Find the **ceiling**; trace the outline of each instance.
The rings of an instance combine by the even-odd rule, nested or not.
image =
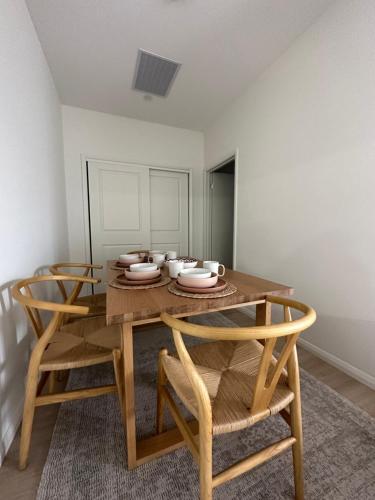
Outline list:
[[[333,1],[329,0],[63,0],[26,0],[55,81],[62,103],[74,106],[186,128],[202,130],[214,120],[230,102],[243,92],[250,83],[255,78],[291,44]],[[139,47],[183,64],[167,98],[154,96],[150,99],[131,89]]]

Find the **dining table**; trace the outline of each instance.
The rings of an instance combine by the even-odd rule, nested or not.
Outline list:
[[[225,280],[235,286],[237,290],[233,294],[218,298],[194,298],[174,295],[168,289],[168,285],[155,288],[143,289],[117,289],[108,284],[122,272],[115,268],[115,261],[107,261],[107,276],[106,320],[108,325],[121,324],[121,346],[120,401],[125,433],[128,469],[133,469],[138,466],[172,451],[184,445],[183,437],[177,427],[142,439],[137,438],[136,428],[134,368],[133,334],[142,335],[142,329],[136,327],[143,325],[159,323],[161,312],[166,312],[178,318],[187,318],[191,316],[243,307],[252,305],[256,305],[256,325],[270,324],[270,303],[266,303],[265,299],[267,295],[292,295],[294,291],[290,286],[279,284],[259,277],[228,269],[225,273]],[[194,420],[189,423],[193,434],[199,434],[198,423]],[[168,277],[168,269],[164,266],[161,273]]]

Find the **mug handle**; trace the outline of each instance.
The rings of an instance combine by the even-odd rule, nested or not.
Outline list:
[[[218,276],[220,277],[224,276],[225,272],[225,266],[223,264],[219,264],[218,268],[222,267],[222,273],[218,272]]]

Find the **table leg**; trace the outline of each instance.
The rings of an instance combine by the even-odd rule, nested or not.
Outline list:
[[[136,467],[136,436],[135,413],[134,382],[133,349],[133,331],[131,323],[122,323],[122,345],[123,361],[124,383],[124,394],[123,403],[124,401],[123,413],[126,424],[126,428],[124,430],[126,434],[128,464],[128,468],[132,469]]]
[[[271,324],[271,303],[269,302],[265,302],[256,305],[256,326],[269,325]]]

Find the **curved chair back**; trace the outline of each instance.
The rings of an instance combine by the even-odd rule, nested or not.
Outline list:
[[[79,276],[88,277],[90,272],[94,269],[101,269],[104,267],[101,265],[95,265],[83,263],[63,262],[61,263],[56,263],[50,266],[49,270],[53,275],[68,276]],[[66,301],[68,297],[68,292],[62,281],[58,281],[58,285],[63,297],[64,301]],[[76,289],[76,293],[75,297],[72,302],[74,302],[79,295],[83,286],[83,282],[78,284]],[[98,277],[93,284],[97,284],[101,281]],[[71,272],[66,271],[67,269],[73,271]],[[82,269],[81,273],[77,272]]]
[[[12,288],[12,297],[16,300],[24,307],[26,314],[38,339],[40,339],[49,332],[48,339],[52,336],[53,332],[62,324],[63,318],[66,313],[86,315],[90,309],[86,306],[71,305],[77,295],[77,289],[85,283],[95,283],[98,281],[90,277],[74,276],[49,275],[43,276],[36,276],[18,281]],[[74,283],[72,292],[66,299],[64,303],[53,302],[38,299],[34,297],[32,287],[36,284],[53,282],[62,283],[69,281]],[[53,313],[51,320],[45,328],[39,311],[49,311]]]
[[[266,411],[284,369],[288,365],[288,372],[298,369],[296,351],[296,343],[300,334],[314,323],[316,319],[316,313],[311,307],[290,299],[278,296],[267,296],[266,301],[269,305],[276,304],[283,306],[284,312],[284,319],[282,323],[251,327],[222,327],[206,326],[189,323],[175,318],[166,313],[162,313],[161,318],[166,324],[172,328],[173,336],[177,352],[187,377],[193,389],[200,411],[207,415],[210,408],[210,400],[207,389],[186,348],[182,336],[184,334],[208,340],[235,341],[251,341],[258,340],[263,341],[264,347],[258,367],[250,411],[252,415]],[[285,337],[285,343],[277,359],[274,358],[273,353],[277,339]],[[304,315],[292,321],[291,308],[298,311]]]

